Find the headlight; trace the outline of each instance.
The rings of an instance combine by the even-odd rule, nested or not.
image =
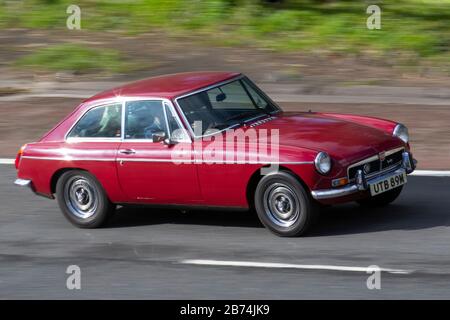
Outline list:
[[[409,135],[407,127],[402,124],[397,124],[394,129],[393,132],[393,136],[400,138],[400,139],[406,143],[408,143],[409,139]]]
[[[318,172],[322,174],[326,174],[330,172],[331,168],[331,160],[329,156],[326,152],[319,152],[316,157],[314,161],[315,166]]]

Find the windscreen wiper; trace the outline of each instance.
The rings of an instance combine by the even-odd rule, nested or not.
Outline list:
[[[260,113],[261,114],[261,111],[263,111],[262,113],[267,114],[265,115],[269,115],[271,114],[266,111],[258,108],[251,111],[249,111],[235,115],[226,119],[225,121],[228,122],[228,121],[239,120],[248,116],[253,115],[255,114],[255,111],[257,111],[256,113]],[[241,124],[245,124],[246,121],[243,121],[239,123]],[[247,121],[249,120],[248,118]]]

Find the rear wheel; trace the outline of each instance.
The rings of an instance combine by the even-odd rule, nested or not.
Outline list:
[[[258,184],[255,193],[255,208],[259,218],[264,226],[276,234],[282,236],[299,236],[305,233],[314,221],[318,213],[318,206],[310,196],[302,185],[292,174],[285,172],[279,172],[279,173],[268,175],[262,178]]]
[[[385,206],[396,200],[400,194],[403,188],[403,186],[401,186],[383,193],[376,196],[369,196],[368,198],[357,201],[360,205],[368,207],[380,207]]]
[[[115,207],[109,200],[105,192],[100,184],[93,175],[87,172],[79,170],[73,170],[65,173],[58,179],[56,187],[56,196],[62,212],[67,219],[73,224],[81,228],[94,228],[99,227],[104,224],[114,211]]]

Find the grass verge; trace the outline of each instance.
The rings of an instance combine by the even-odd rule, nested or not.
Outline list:
[[[39,49],[30,54],[20,58],[16,61],[15,66],[31,68],[37,70],[41,69],[55,71],[64,71],[76,73],[83,73],[95,71],[115,73],[126,71],[130,66],[122,60],[120,55],[117,51],[109,49],[93,49],[74,44],[59,44]]]
[[[127,0],[123,1],[107,0],[77,0],[76,4],[81,8],[81,27],[86,30],[103,31],[119,31],[125,34],[137,34],[161,29],[179,35],[200,34],[213,45],[230,46],[252,45],[284,52],[317,52],[362,55],[389,60],[399,60],[406,65],[414,65],[421,62],[442,65],[450,70],[450,0],[404,0],[377,2],[381,9],[381,30],[368,30],[365,24],[369,15],[366,11],[370,3],[365,1],[331,0],[324,1],[312,0],[294,0],[274,1],[252,0]],[[0,28],[21,27],[33,29],[65,29],[67,16],[66,10],[73,0],[48,0],[4,1],[0,0]]]

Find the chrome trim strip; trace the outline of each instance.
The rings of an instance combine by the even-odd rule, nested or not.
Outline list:
[[[311,191],[312,197],[317,200],[321,200],[341,197],[355,193],[359,191],[357,184],[351,184],[340,188],[332,189],[327,189],[315,190]],[[378,176],[372,179],[367,179],[367,184],[372,184],[389,176],[393,174],[397,174],[406,173],[406,171],[403,167],[396,170],[391,171],[383,175]]]
[[[38,160],[44,160],[67,161],[88,161],[119,162],[154,162],[177,163],[207,164],[210,163],[214,164],[217,162],[210,162],[203,159],[200,163],[194,159],[189,162],[183,159],[177,160],[179,159],[161,159],[139,158],[120,158],[112,159],[90,158],[81,158],[59,157],[49,157],[27,156],[23,156],[22,158]],[[248,161],[241,162],[237,161],[224,161],[216,164],[265,164],[296,165],[313,164],[313,162],[311,161],[296,162],[294,161],[279,162],[265,161],[258,161],[253,163]]]
[[[119,138],[91,138],[73,137],[68,137],[66,140],[67,143],[87,142],[121,142],[121,139]]]
[[[171,138],[171,134],[169,125],[168,120],[166,106],[166,105],[163,101],[162,106],[165,119],[165,123],[168,136],[169,140]]]
[[[311,165],[315,163],[312,161],[307,161],[295,162],[291,162],[287,161],[289,162],[269,162],[271,163],[265,162],[260,162],[263,164],[267,163],[268,164],[291,164],[296,165],[311,164]]]
[[[122,101],[121,118],[121,135],[120,140],[123,141],[125,140],[125,121],[126,111],[125,106],[126,108],[126,101]]]
[[[22,156],[23,159],[42,160],[64,161],[101,161],[105,162],[112,161],[117,161],[114,159],[92,158],[82,158],[62,157],[50,157],[30,156]]]
[[[370,157],[369,157],[349,166],[347,169],[347,176],[350,169],[356,166],[358,166],[375,160],[379,159],[379,155],[375,155]]]
[[[404,147],[397,147],[399,148],[392,149],[388,151],[386,151],[385,155],[388,156],[399,151],[404,149]]]
[[[287,164],[296,165],[313,164],[313,162],[269,162],[271,161],[266,162],[262,161],[252,162],[246,161],[242,162],[236,161],[229,161],[225,160],[225,161],[218,162],[203,160],[201,161],[193,159],[189,160],[179,159],[158,159],[136,158],[117,158],[117,161],[121,162],[151,162],[168,163],[172,162],[173,163],[198,164],[236,164],[257,165],[264,164],[262,165],[269,164],[278,164],[283,165],[281,164],[289,165]]]
[[[169,162],[176,163],[185,163],[185,160],[178,160],[160,159],[156,159],[138,158],[117,158],[117,161],[120,162],[143,162],[162,163],[171,163]],[[195,161],[191,161],[194,163],[195,163]]]

